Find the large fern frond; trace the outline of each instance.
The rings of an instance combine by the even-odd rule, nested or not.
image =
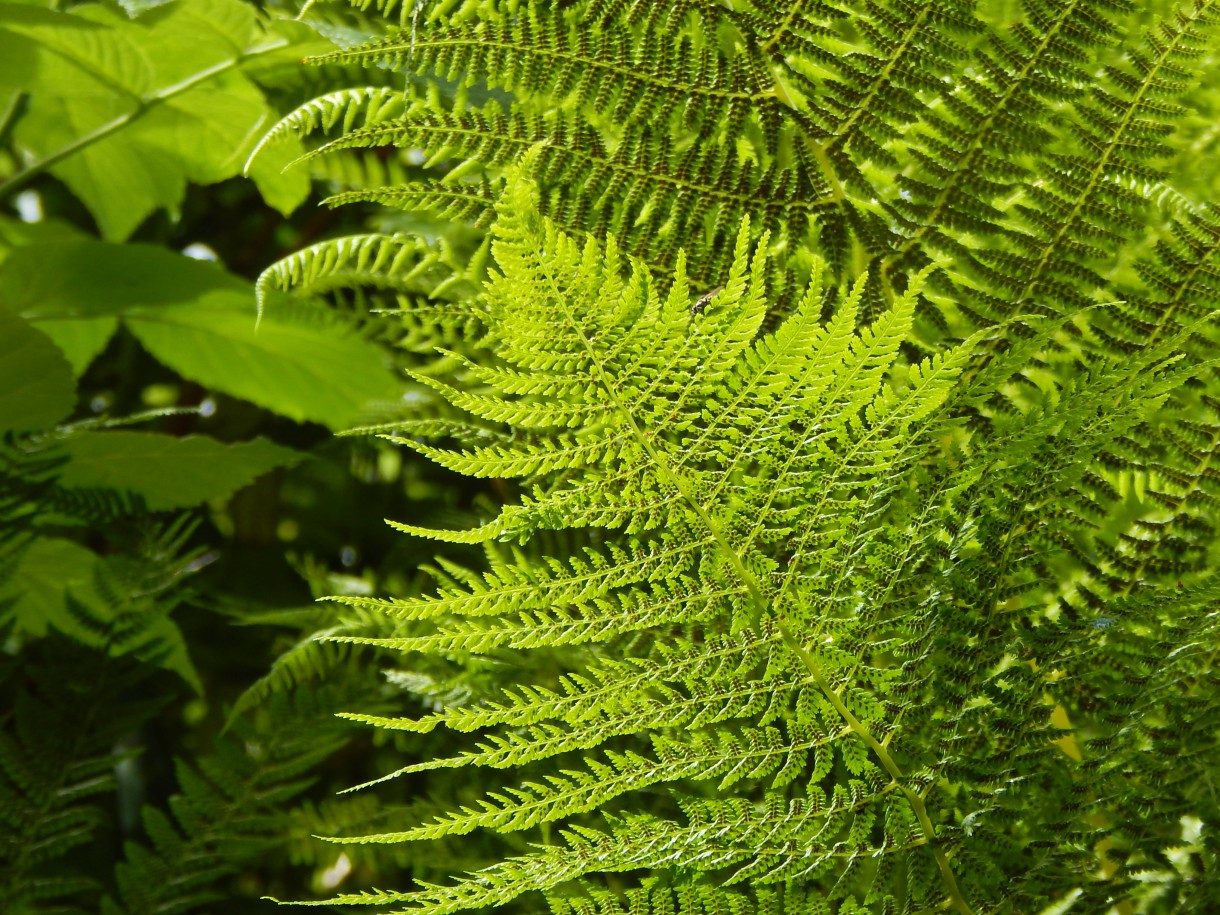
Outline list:
[[[1041,485],[1047,503],[1071,506],[1084,466],[1080,453],[1117,441],[1157,408],[1193,369],[1174,369],[1176,337],[1089,375],[1063,391],[1064,409],[1016,414],[976,441],[946,423],[942,408],[981,338],[899,370],[898,349],[911,332],[919,283],[869,326],[855,330],[865,279],[823,326],[818,273],[792,315],[768,333],[765,245],[751,255],[748,226],[741,230],[725,286],[707,301],[693,297],[681,273],[663,295],[640,265],[629,268],[614,247],[573,240],[537,213],[533,184],[510,180],[492,243],[497,266],[484,293],[495,356],[446,395],[477,417],[521,430],[511,442],[457,451],[409,440],[411,447],[464,474],[522,477],[534,488],[468,536],[401,525],[411,533],[447,540],[528,540],[537,530],[596,527],[626,538],[573,556],[496,563],[481,576],[452,569],[451,583],[433,598],[390,601],[341,597],[408,620],[418,633],[393,638],[339,637],[345,641],[437,655],[584,646],[594,653],[646,632],[654,647],[640,662],[595,662],[552,685],[523,685],[486,707],[444,709],[420,721],[352,715],[388,729],[487,731],[472,750],[401,768],[396,775],[467,766],[540,772],[408,829],[341,841],[391,843],[570,822],[566,844],[474,875],[448,888],[344,897],[334,901],[409,904],[408,911],[443,912],[496,903],[596,872],[694,867],[762,892],[816,877],[832,901],[871,881],[858,862],[891,856],[898,871],[918,871],[923,904],[1024,896],[1034,884],[1001,885],[951,862],[973,857],[959,825],[972,782],[931,797],[926,790],[944,770],[920,750],[966,731],[1002,733],[1003,715],[979,723],[975,714],[907,725],[908,709],[969,681],[963,702],[992,674],[965,661],[932,666],[878,664],[890,645],[923,659],[947,650],[953,627],[933,617],[942,575],[973,557],[1011,517],[979,515],[993,487]],[[655,784],[687,792],[703,781],[759,801],[685,800],[672,812],[634,815],[604,831],[575,823]],[[960,600],[994,606],[1024,580],[1024,563],[1047,547],[1037,528],[1020,538],[1009,529],[1005,550],[1019,569],[1002,566]],[[953,474],[936,465],[937,436],[947,436],[972,459]],[[1062,770],[1057,749],[1048,742],[1032,766]],[[1047,688],[1043,677],[1030,677],[1018,694],[1025,703]],[[725,822],[723,844],[708,833],[705,822]],[[913,640],[906,615],[914,606],[922,617]],[[887,838],[868,846],[880,822]],[[993,647],[1013,650],[1003,634]]]

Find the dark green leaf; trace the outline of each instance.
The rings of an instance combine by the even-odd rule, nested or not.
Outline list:
[[[60,478],[61,485],[74,488],[103,487],[129,491],[141,495],[150,511],[189,507],[209,499],[225,495],[247,484],[273,468],[298,462],[302,454],[262,439],[228,445],[203,436],[176,437],[142,432],[110,431],[75,435],[64,443],[64,448],[71,457]]]
[[[353,423],[368,402],[397,398],[400,386],[378,347],[356,336],[326,312],[300,308],[275,310],[256,328],[253,287],[216,266],[153,247],[88,241],[20,247],[0,267],[0,303],[33,320],[57,321],[119,315],[154,356],[185,377],[299,421],[315,421],[336,429]]]
[[[0,431],[29,431],[51,426],[69,414],[75,401],[75,386],[71,366],[49,337],[22,318],[0,308]]]

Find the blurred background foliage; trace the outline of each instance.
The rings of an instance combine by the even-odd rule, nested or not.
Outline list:
[[[407,866],[398,849],[329,846],[313,836],[376,830],[397,804],[426,804],[409,778],[373,795],[336,793],[438,750],[417,736],[409,747],[377,747],[368,731],[334,716],[343,709],[375,710],[398,694],[389,659],[310,638],[336,625],[332,606],[313,599],[333,593],[413,593],[434,550],[393,532],[382,519],[462,524],[481,489],[372,437],[336,437],[345,428],[428,409],[429,389],[406,380],[414,343],[395,317],[371,314],[359,294],[327,303],[271,293],[257,327],[254,280],[270,263],[323,239],[405,227],[473,252],[481,237],[473,229],[360,207],[321,208],[328,193],[419,166],[406,154],[379,150],[338,176],[327,162],[283,171],[301,145],[282,143],[241,174],[254,143],[284,112],[355,77],[343,67],[302,67],[300,58],[364,39],[373,30],[360,14],[333,6],[315,9],[303,23],[290,3],[233,0],[0,3],[0,697],[0,896],[6,913],[268,912],[265,894],[300,899]],[[436,691],[476,689],[493,669],[410,671],[414,690],[433,677]],[[413,862],[420,876],[440,864]]]

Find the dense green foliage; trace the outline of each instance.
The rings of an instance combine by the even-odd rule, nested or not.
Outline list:
[[[5,196],[25,190],[25,221],[4,217],[0,271],[0,566],[6,642],[0,791],[7,900],[20,912],[244,910],[258,894],[335,904],[408,912],[632,913],[1201,912],[1220,906],[1217,483],[1211,462],[1220,438],[1215,320],[1220,288],[1215,112],[1220,18],[1212,4],[822,0],[807,3],[470,0],[313,4],[294,22],[232,0],[176,0],[164,5],[0,6],[0,89],[7,95]],[[276,220],[306,200],[310,176],[337,209]],[[154,733],[178,741],[175,794],[153,787],[169,762]],[[202,242],[229,271],[173,253]],[[246,625],[238,661],[222,618]],[[199,204],[186,187],[224,181]],[[332,601],[300,610],[304,587]],[[326,439],[321,427],[380,435]],[[287,859],[318,865],[310,882]]]
[[[306,71],[300,56],[335,47],[315,29],[235,0],[183,4],[0,5],[0,424],[0,879],[5,913],[260,911],[264,893],[311,893],[352,872],[368,880],[381,856],[345,856],[308,838],[380,815],[371,799],[335,800],[334,793],[369,774],[376,751],[333,712],[382,701],[387,688],[369,654],[314,645],[307,635],[333,622],[309,603],[316,592],[409,586],[422,555],[400,545],[381,524],[383,506],[463,507],[469,496],[402,465],[390,447],[334,440],[327,431],[394,412],[403,387],[381,323],[307,302],[283,303],[256,328],[255,276],[270,260],[328,233],[367,229],[363,216],[318,219],[310,175],[268,158],[249,181],[238,174],[259,136],[285,109],[348,78],[342,70]],[[313,685],[321,671],[346,670],[334,687]]]
[[[320,97],[284,120],[263,143],[328,131],[306,162],[392,145],[416,151],[434,176],[336,195],[492,224],[492,272],[472,308],[483,315],[483,335],[448,333],[445,364],[419,376],[471,419],[446,413],[398,427],[397,440],[463,475],[523,481],[493,519],[465,532],[395,524],[412,535],[486,544],[486,572],[444,563],[432,598],[344,600],[398,622],[385,636],[340,638],[454,661],[491,654],[518,670],[500,697],[444,704],[421,717],[356,716],[390,730],[480,732],[466,748],[397,773],[480,767],[507,770],[491,789],[476,774],[446,813],[346,842],[397,843],[478,833],[535,834],[544,844],[440,886],[339,897],[436,914],[547,897],[553,911],[1036,911],[1058,900],[1082,909],[1198,910],[1216,899],[1214,607],[1212,454],[1217,440],[1210,323],[1220,226],[1206,208],[1211,177],[1175,155],[1191,134],[1183,102],[1205,93],[1217,20],[1205,1],[1152,17],[1124,3],[1032,3],[1004,12],[967,3],[378,4],[400,22],[370,42],[315,58],[413,72],[404,97],[373,85]],[[269,273],[267,285],[316,287],[357,259],[374,285],[404,272],[397,240],[326,245]],[[493,90],[473,98],[435,78]],[[499,181],[525,157],[529,175]],[[397,297],[409,315],[422,297]]]

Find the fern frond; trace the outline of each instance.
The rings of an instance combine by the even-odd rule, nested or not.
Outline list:
[[[697,686],[727,673],[740,679],[756,666],[767,663],[781,640],[775,632],[760,634],[744,631],[735,637],[712,638],[703,643],[681,642],[657,646],[664,663],[643,658],[620,662],[602,660],[604,667],[562,677],[558,689],[527,686],[505,693],[501,701],[490,701],[482,705],[449,707],[422,719],[391,718],[346,712],[345,717],[386,728],[426,733],[441,725],[457,731],[469,732],[499,725],[526,727],[545,720],[564,721],[571,724],[595,722],[615,714],[635,715],[658,706],[653,688],[664,688],[663,680]],[[666,698],[674,699],[679,694],[667,690]]]
[[[750,115],[758,118],[769,148],[775,148],[783,105],[771,74],[742,61],[726,61],[705,44],[686,35],[649,30],[638,36],[629,31],[578,32],[572,19],[557,10],[541,11],[531,6],[523,16],[501,21],[459,25],[445,29],[431,28],[423,37],[401,29],[356,48],[342,50],[311,59],[315,63],[357,63],[436,73],[451,81],[472,80],[475,74],[486,74],[496,85],[511,86],[515,92],[563,99],[567,104],[592,110],[617,125],[664,124],[675,118],[682,128],[701,134],[712,127],[736,135]],[[511,59],[512,68],[500,66]]]
[[[329,131],[337,126],[345,133],[359,126],[365,128],[401,115],[405,100],[403,91],[381,86],[369,86],[337,90],[310,100],[277,122],[259,141],[249,155],[244,170],[248,173],[251,165],[264,149],[289,137],[303,137],[317,130]]]
[[[447,184],[402,184],[386,187],[376,187],[342,192],[327,198],[324,202],[332,206],[361,201],[373,201],[403,210],[424,209],[454,220],[468,220],[477,225],[484,225],[489,212],[489,202],[494,199],[494,192],[490,184],[455,181]]]
[[[94,906],[101,887],[84,869],[66,870],[62,859],[91,840],[107,818],[107,810],[96,799],[116,789],[116,766],[130,754],[122,748],[122,739],[154,715],[164,700],[147,690],[154,666],[135,664],[130,658],[113,660],[100,650],[85,647],[62,636],[52,635],[24,648],[20,658],[5,665],[3,687],[8,700],[0,729],[0,844],[3,849],[0,879],[6,906],[15,912],[46,913],[85,912]],[[129,691],[144,688],[145,698],[137,701]]]
[[[579,893],[547,894],[552,915],[689,915],[749,915],[756,912],[799,911],[815,915],[825,915],[830,911],[819,893],[810,894],[791,886],[781,890],[760,890],[754,893],[736,888],[717,887],[696,883],[681,883],[669,886],[665,881],[647,880],[644,886],[630,889],[620,895],[585,883]]]
[[[323,294],[335,289],[347,289],[367,286],[403,293],[426,294],[434,298],[455,293],[467,279],[464,269],[456,265],[454,253],[444,245],[432,245],[421,239],[403,235],[382,235],[378,234],[340,238],[318,243],[288,256],[269,267],[260,276],[254,289],[260,318],[271,290],[292,291],[304,294]],[[456,311],[461,307],[455,303],[452,308]]]
[[[851,307],[830,333],[812,335],[780,330],[756,342],[766,310],[764,256],[750,254],[748,227],[742,227],[725,287],[696,315],[681,275],[666,299],[660,298],[643,272],[622,280],[614,247],[579,246],[532,214],[533,188],[519,179],[510,185],[492,249],[502,272],[493,275],[486,294],[500,355],[514,369],[583,375],[603,409],[590,417],[543,386],[529,397],[576,411],[557,431],[539,433],[513,450],[486,447],[460,456],[417,443],[414,447],[468,472],[506,473],[535,478],[580,466],[586,479],[582,502],[616,504],[623,492],[605,488],[601,460],[632,468],[641,489],[668,495],[670,518],[645,549],[590,551],[588,560],[552,564],[550,573],[499,572],[470,580],[438,598],[387,606],[407,616],[463,614],[430,635],[401,639],[357,639],[404,650],[441,653],[606,642],[634,629],[726,621],[738,629],[787,613],[768,597],[794,580],[766,555],[769,536],[758,536],[756,505],[737,503],[738,475],[798,467],[808,477],[837,449],[848,457],[824,468],[824,492],[842,485],[844,499],[865,480],[872,464],[854,462],[855,448],[877,436],[911,437],[911,426],[937,409],[969,351],[913,369],[904,395],[881,389],[913,315],[915,289],[898,309],[858,335],[851,333]],[[481,806],[419,829],[376,839],[399,842],[480,828],[520,829],[592,809],[633,786],[715,777],[724,787],[741,778],[761,779],[782,768],[785,783],[804,767],[805,754],[819,747],[826,766],[837,748],[857,774],[872,766],[854,750],[855,732],[880,713],[864,694],[852,696],[849,727],[823,698],[815,703],[846,738],[831,742],[823,724],[807,734],[806,725],[691,736],[677,743],[657,735],[655,763],[637,754],[584,759],[586,769],[489,796]],[[592,746],[616,732],[639,732],[640,717],[616,712],[583,728],[568,719],[560,726],[537,724],[524,735],[493,737],[481,752],[401,770],[423,771],[438,765],[517,765]],[[785,705],[769,681],[721,692],[684,681],[679,688],[690,691],[689,713],[670,702],[670,728],[689,715],[690,727],[712,729],[738,714],[748,719],[770,704]],[[691,462],[679,443],[728,421],[714,397],[723,395],[758,452]],[[482,536],[529,533],[509,508]],[[808,324],[820,294],[815,285],[794,320],[797,329]],[[816,689],[842,690],[846,668],[826,680],[820,669],[812,678]],[[789,506],[763,508],[764,524],[788,523]],[[527,510],[553,513],[560,503],[540,491]],[[487,412],[494,400],[483,396],[461,402]],[[826,434],[787,436],[783,431],[824,428]],[[750,381],[742,392],[727,387],[743,376]],[[801,669],[808,655],[787,659]]]
[[[329,672],[343,665],[358,654],[358,650],[336,642],[337,637],[370,631],[385,633],[385,615],[373,609],[356,608],[342,621],[305,633],[295,644],[278,654],[268,671],[244,690],[234,703],[227,718],[226,729],[230,728],[243,715],[266,702],[273,695],[289,691],[311,681],[319,681]],[[323,615],[315,612],[307,615],[306,619]]]
[[[239,721],[228,739],[220,743],[213,754],[198,758],[194,765],[179,760],[175,770],[179,792],[170,799],[167,810],[146,806],[142,816],[147,843],[127,842],[124,859],[116,870],[116,892],[103,900],[101,911],[105,915],[145,915],[188,912],[219,898],[218,881],[237,872],[242,865],[279,845],[290,815],[282,806],[313,783],[310,771],[346,742],[342,729],[327,713],[328,695],[288,697],[280,692],[265,707],[272,725],[253,726],[247,721]]]

